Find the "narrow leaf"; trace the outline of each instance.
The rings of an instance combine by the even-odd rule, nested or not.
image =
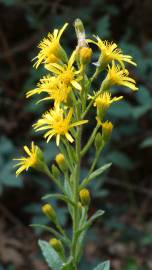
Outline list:
[[[103,166],[102,166],[96,170],[92,173],[89,175],[91,176],[89,176],[83,180],[80,186],[80,188],[82,188],[89,184],[90,181],[95,178],[102,174],[102,173],[110,167],[112,163],[109,163],[107,164]]]
[[[60,194],[47,194],[49,195],[45,195],[45,196],[41,198],[44,200],[54,198],[59,199],[66,202],[66,203],[70,203],[70,204],[74,205],[74,201],[73,203],[67,196]]]
[[[71,258],[67,263],[62,266],[60,270],[75,270],[75,267],[73,265],[73,261]]]
[[[89,176],[89,180],[91,180],[95,178],[101,174],[110,167],[112,163],[109,163],[105,165],[96,170]]]
[[[54,229],[48,226],[39,224],[32,224],[29,226],[34,227],[38,227],[43,229],[49,232],[57,238],[59,238],[61,240],[65,243],[65,245],[69,247],[70,243],[70,241],[68,237],[67,236],[63,236],[58,232]]]
[[[106,212],[102,210],[98,210],[95,214],[93,214],[89,220],[90,223],[91,221],[91,223],[97,219],[97,218],[101,216]]]
[[[108,261],[104,261],[106,262],[101,263],[95,268],[92,270],[110,270],[110,262]]]
[[[48,264],[49,267],[53,270],[59,270],[63,264],[63,262],[54,249],[45,241],[39,240],[38,243],[41,249],[43,255],[45,259]]]
[[[104,211],[102,210],[98,210],[95,214],[91,216],[91,217],[85,224],[85,225],[80,228],[77,232],[78,235],[81,235],[79,234],[89,228],[92,223],[93,222],[99,217],[104,214]]]

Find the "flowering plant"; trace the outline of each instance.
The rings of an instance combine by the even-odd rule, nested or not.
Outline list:
[[[34,65],[37,69],[42,63],[49,73],[41,78],[36,88],[28,91],[26,95],[28,98],[34,95],[46,95],[38,101],[50,101],[50,107],[33,126],[36,132],[43,131],[47,144],[55,137],[59,152],[55,158],[55,162],[50,169],[45,162],[43,151],[36,145],[32,141],[31,148],[24,146],[24,150],[28,156],[16,159],[18,168],[16,172],[17,176],[25,170],[27,170],[31,167],[47,175],[57,186],[59,193],[46,195],[45,200],[56,198],[66,203],[72,222],[72,236],[67,234],[60,224],[57,214],[51,204],[47,203],[42,206],[42,211],[47,217],[51,223],[51,226],[37,225],[49,231],[53,238],[48,242],[39,240],[40,247],[49,266],[54,270],[77,270],[78,264],[81,258],[83,249],[84,238],[88,229],[97,218],[103,215],[104,211],[99,210],[90,217],[88,217],[88,212],[91,198],[89,189],[86,188],[92,180],[101,174],[112,164],[107,164],[97,169],[97,163],[101,153],[110,138],[113,128],[113,124],[105,118],[107,112],[112,103],[121,100],[123,96],[112,97],[110,91],[112,86],[124,86],[129,88],[134,91],[138,89],[135,80],[129,76],[129,72],[125,67],[125,62],[136,66],[131,56],[123,54],[116,44],[112,42],[104,41],[100,38],[95,36],[91,39],[86,39],[84,27],[80,19],[75,20],[75,28],[78,42],[70,57],[69,57],[59,41],[68,24],[66,23],[60,30],[56,29],[39,43],[39,54],[33,59],[36,61]],[[85,156],[93,144],[94,146],[94,158],[87,175],[82,179],[80,179],[81,161]],[[90,109],[94,111],[94,127],[86,144],[82,143],[83,127],[89,125],[89,113]],[[89,45],[96,46],[99,51],[99,57],[97,62],[93,66],[91,62],[93,51]],[[98,265],[94,270],[110,269],[108,261]],[[96,92],[94,90],[94,82],[98,79],[99,85]],[[101,73],[106,74],[102,82],[101,80]]]

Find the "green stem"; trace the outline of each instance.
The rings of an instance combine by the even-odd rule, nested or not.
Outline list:
[[[76,256],[77,238],[78,240],[77,233],[79,221],[78,210],[79,191],[79,184],[80,170],[81,154],[80,156],[81,146],[81,129],[82,128],[78,127],[78,131],[76,141],[76,152],[77,162],[75,168],[75,179],[73,187],[74,202],[75,204],[73,214],[73,231],[72,248],[72,255],[74,260],[75,268],[76,270]]]
[[[91,78],[91,82],[93,82],[93,80],[95,80],[100,72],[100,70],[98,66],[95,71],[95,72]]]
[[[65,150],[64,145],[60,144],[59,147],[61,152],[62,152],[66,159],[66,162],[68,167],[71,172],[73,171],[73,168],[71,164],[70,158],[68,154],[66,148]]]
[[[88,175],[82,182],[79,188],[80,190],[86,186],[87,186],[87,185],[89,182],[90,181],[89,178],[90,175],[93,171],[94,170],[99,158],[101,152],[104,146],[104,144],[102,145],[101,146],[97,152],[93,162],[90,169],[88,173]]]
[[[45,170],[45,172],[48,177],[51,178],[58,187],[63,193],[65,193],[64,190],[63,186],[62,185],[54,176],[50,171],[46,165]]]
[[[92,144],[94,140],[96,134],[99,128],[99,125],[97,125],[94,129],[87,143],[84,147],[81,152],[81,157],[85,155],[85,154],[88,150]]]

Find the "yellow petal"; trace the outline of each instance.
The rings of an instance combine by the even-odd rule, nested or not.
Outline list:
[[[69,133],[66,133],[65,136],[72,144],[74,140],[72,137]]]
[[[27,146],[24,146],[24,149],[26,153],[30,156],[31,156],[31,152]]]
[[[59,41],[65,29],[67,28],[68,24],[69,23],[65,23],[64,25],[60,30],[58,35],[58,39]]]
[[[73,87],[79,90],[83,89],[82,88],[80,84],[74,80],[72,80],[71,83]]]
[[[81,120],[79,121],[78,121],[70,125],[70,129],[72,127],[78,126],[83,124],[88,123],[88,120]]]

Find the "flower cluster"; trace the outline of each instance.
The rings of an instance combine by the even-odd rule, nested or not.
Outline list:
[[[110,106],[115,102],[121,101],[124,95],[112,96],[111,89],[114,86],[127,87],[134,91],[138,89],[135,80],[131,78],[125,64],[136,65],[131,56],[124,54],[118,47],[116,43],[105,41],[98,37],[94,36],[93,39],[86,39],[84,27],[81,21],[78,18],[75,22],[75,28],[77,39],[77,43],[70,56],[67,54],[60,41],[62,35],[68,25],[66,22],[60,30],[55,29],[52,34],[50,33],[42,40],[38,46],[39,51],[37,56],[34,58],[35,62],[34,67],[37,68],[43,64],[47,74],[41,78],[37,84],[36,88],[27,91],[26,97],[29,98],[36,94],[39,98],[37,103],[48,100],[49,107],[33,125],[35,132],[42,131],[45,140],[48,144],[55,137],[56,144],[59,148],[60,152],[56,157],[50,169],[45,162],[42,150],[32,142],[31,149],[24,145],[24,150],[28,156],[16,159],[18,163],[14,165],[19,167],[16,172],[17,176],[25,170],[27,170],[31,167],[44,173],[54,181],[60,191],[59,194],[48,195],[45,199],[54,197],[63,201],[67,204],[73,225],[73,234],[71,240],[61,226],[56,213],[52,205],[47,203],[43,205],[42,210],[43,214],[48,218],[55,228],[48,229],[55,237],[49,241],[50,248],[53,248],[55,253],[51,253],[59,257],[53,258],[62,266],[58,269],[69,269],[76,270],[78,262],[82,252],[83,239],[87,230],[95,218],[103,214],[103,210],[89,219],[87,214],[91,200],[91,196],[90,192],[86,187],[90,181],[101,173],[111,165],[108,164],[102,168],[97,168],[99,158],[102,150],[110,138],[113,128],[113,124],[104,118]],[[81,160],[89,150],[93,143],[95,147],[94,151],[95,155],[87,175],[80,180]],[[82,142],[82,128],[91,123],[94,123],[93,129],[90,130],[89,138],[84,146]],[[99,57],[97,62],[93,64],[94,50],[94,44],[99,51]],[[69,258],[66,259],[63,244],[66,244],[70,250]],[[93,119],[89,123],[89,112],[91,109],[94,114]],[[105,75],[103,81],[101,74],[103,70]],[[94,84],[94,80],[98,86],[95,91]],[[44,245],[40,245],[43,251]],[[50,265],[53,270],[54,265]]]

